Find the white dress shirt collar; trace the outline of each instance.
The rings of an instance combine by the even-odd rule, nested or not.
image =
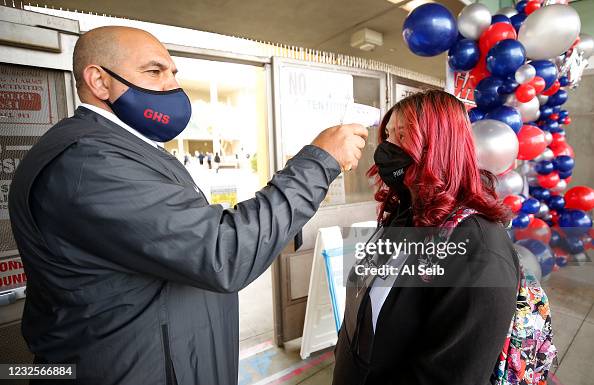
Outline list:
[[[116,124],[137,137],[154,147],[163,147],[163,143],[154,141],[144,136],[140,133],[119,119],[116,115],[111,112],[90,104],[85,103],[81,103],[80,106],[84,107],[100,115]]]

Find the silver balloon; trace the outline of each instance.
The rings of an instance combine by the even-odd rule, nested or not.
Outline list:
[[[474,3],[464,7],[458,16],[457,26],[461,35],[469,39],[478,40],[482,33],[484,31],[491,25],[491,14],[487,6],[479,3]]]
[[[551,144],[553,139],[552,134],[548,131],[544,131],[545,139],[547,146]],[[543,155],[546,150],[548,150],[552,152],[549,148],[545,149],[541,155],[539,155],[539,156]]]
[[[547,222],[552,220],[552,216],[550,213],[545,216],[541,218],[543,221]]]
[[[553,151],[549,148],[547,147],[542,153],[532,160],[535,162],[544,161],[550,161],[555,157]],[[547,144],[550,144],[549,140],[552,141],[552,134],[549,132],[545,132],[545,139],[547,142]]]
[[[579,51],[577,52],[582,52],[585,59],[587,59],[593,55],[594,53],[594,41],[593,37],[588,34],[582,32],[579,36],[580,40],[576,46],[575,48]]]
[[[507,170],[517,158],[519,146],[517,136],[513,130],[505,123],[491,119],[485,119],[474,122],[472,126],[479,168],[487,170],[497,175]]]
[[[560,179],[556,186],[550,189],[551,192],[559,193],[564,192],[567,188],[567,181],[564,179]]]
[[[534,186],[532,187],[540,186],[540,185],[536,176],[527,176],[526,178],[526,182],[527,182],[529,186]]]
[[[549,98],[549,96],[540,94],[538,95],[537,96],[538,100],[540,105],[542,106],[542,105],[546,104]]]
[[[524,64],[517,69],[515,73],[515,79],[519,84],[523,84],[528,82],[532,80],[536,75],[536,70],[532,65],[528,64]]]
[[[538,174],[534,168],[535,162],[531,161],[524,161],[521,166],[520,168],[520,172],[522,175],[531,176],[535,176]]]
[[[518,11],[513,7],[506,7],[499,9],[495,14],[507,16],[509,18],[510,18],[518,13]]]
[[[538,9],[529,15],[519,29],[518,38],[526,50],[526,56],[531,59],[540,60],[548,59],[559,55],[568,50],[575,41],[579,34],[581,26],[581,22],[577,11],[572,7],[567,5],[555,4]]]
[[[517,195],[522,193],[524,185],[523,177],[517,172],[512,170],[505,174],[497,177],[497,182],[495,188],[497,194],[501,199],[508,195]]]
[[[520,112],[523,122],[529,122],[534,121],[538,119],[540,115],[540,104],[537,98],[534,98],[528,102],[524,103],[518,101],[515,94],[509,94],[506,100],[505,105],[516,108]]]
[[[517,252],[519,257],[519,261],[524,270],[531,273],[536,279],[540,281],[542,277],[542,272],[539,261],[535,255],[529,250],[523,246],[514,243],[514,247]]]
[[[545,216],[550,215],[549,207],[545,203],[541,202],[539,207],[539,211],[535,214],[536,217],[541,218],[541,219],[547,217]]]

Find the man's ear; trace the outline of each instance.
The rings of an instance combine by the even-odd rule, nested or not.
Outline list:
[[[99,66],[91,64],[84,68],[83,72],[83,76],[84,82],[90,93],[95,97],[100,100],[105,100],[109,98],[109,91],[110,83],[111,79],[103,72]]]

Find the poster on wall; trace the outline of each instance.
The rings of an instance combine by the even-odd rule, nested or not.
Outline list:
[[[422,91],[422,89],[415,87],[410,86],[401,84],[396,84],[395,87],[395,102],[397,102],[411,95]]]
[[[57,91],[55,71],[43,69],[5,64],[0,64],[0,290],[7,290],[26,285],[26,279],[16,244],[11,229],[8,208],[8,199],[11,183],[18,165],[30,149],[45,132],[59,120]]]
[[[293,156],[304,146],[310,143],[324,129],[342,123],[354,100],[353,93],[353,76],[349,74],[306,68],[299,66],[286,65],[280,68],[280,122],[282,130],[282,145],[283,163]],[[323,204],[328,205],[345,203],[346,197],[344,179],[341,175],[330,187],[329,193]]]
[[[463,102],[468,110],[476,106],[474,99],[473,89],[471,85],[469,73],[467,72],[453,71],[446,63],[446,75],[445,90],[455,96]]]

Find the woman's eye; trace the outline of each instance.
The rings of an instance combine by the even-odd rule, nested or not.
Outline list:
[[[150,74],[154,76],[158,76],[160,74],[160,70],[156,70],[157,69],[153,70],[148,70],[147,72],[151,73]]]

